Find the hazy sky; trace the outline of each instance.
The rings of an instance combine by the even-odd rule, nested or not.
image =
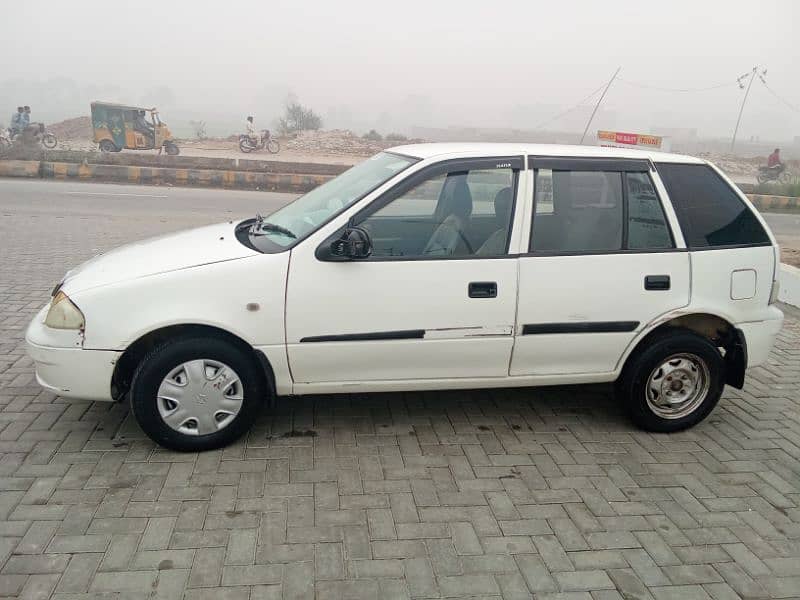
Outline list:
[[[0,76],[4,121],[18,102],[36,105],[50,118],[69,116],[95,97],[139,103],[149,97],[189,116],[236,123],[252,112],[264,122],[274,118],[288,90],[334,122],[404,127],[422,125],[532,128],[582,99],[603,84],[620,65],[620,79],[610,90],[596,125],[638,131],[660,126],[697,127],[703,135],[730,135],[743,93],[735,85],[736,78],[756,64],[768,67],[767,84],[800,110],[799,58],[800,2],[793,0],[725,1],[699,0],[658,2],[609,0],[475,2],[471,0],[381,2],[354,0],[320,2],[227,0],[223,2],[171,0],[155,3],[94,0],[64,2],[29,0],[4,6],[5,26],[0,41]],[[754,83],[739,135],[789,139],[800,134],[800,114],[781,103],[758,80]],[[636,87],[630,82],[670,88],[700,88],[726,83],[730,86],[706,92],[678,93]],[[580,129],[583,118],[555,120],[548,128]],[[55,77],[69,80],[70,91],[59,91]]]

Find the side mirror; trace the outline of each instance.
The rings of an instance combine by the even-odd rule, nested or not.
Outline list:
[[[330,249],[332,257],[338,257],[346,259],[361,259],[368,258],[372,253],[372,243],[369,234],[363,227],[355,226],[350,226],[346,228],[341,237],[335,240],[331,244]]]
[[[364,259],[368,257],[372,254],[372,244],[368,231],[362,227],[348,225],[341,234],[333,239],[329,238],[316,249],[315,255],[318,260],[339,262],[353,260]]]

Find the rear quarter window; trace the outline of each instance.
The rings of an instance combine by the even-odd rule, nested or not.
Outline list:
[[[656,166],[675,210],[685,239],[689,248],[707,248],[714,247],[760,245],[769,244],[770,239],[758,219],[739,197],[737,193],[710,167],[706,165],[660,163]]]

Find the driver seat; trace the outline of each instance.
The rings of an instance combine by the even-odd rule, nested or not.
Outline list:
[[[431,236],[422,253],[425,256],[446,256],[472,254],[473,250],[466,237],[473,208],[473,202],[471,192],[466,179],[466,173],[455,176],[449,176],[445,182],[442,196],[437,206],[434,218],[439,224]]]

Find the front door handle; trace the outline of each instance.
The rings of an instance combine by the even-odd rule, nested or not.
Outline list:
[[[671,286],[670,275],[646,275],[644,282],[644,286],[645,290],[669,290]]]
[[[497,282],[470,282],[468,286],[468,294],[470,298],[493,298],[497,297]]]

